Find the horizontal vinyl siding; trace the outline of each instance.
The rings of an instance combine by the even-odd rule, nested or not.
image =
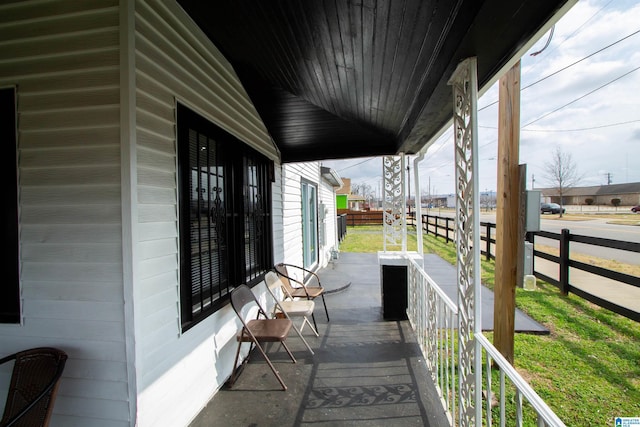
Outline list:
[[[274,262],[278,262],[284,260],[284,241],[283,212],[282,181],[282,166],[276,163],[274,170],[275,174],[275,181],[272,186],[272,201],[273,223],[273,252]]]
[[[4,354],[36,346],[53,346],[65,350],[69,355],[54,410],[51,426],[130,426],[124,339],[120,177],[119,83],[119,16],[117,0],[61,1],[26,1],[0,5],[0,86],[16,86],[18,95],[19,175],[22,325],[0,325],[0,354]]]
[[[137,1],[135,19],[137,199],[138,247],[139,261],[137,279],[137,336],[139,392],[138,426],[173,426],[186,425],[208,401],[230,373],[235,347],[236,319],[230,307],[224,308],[181,335],[179,313],[179,273],[175,102],[182,103],[272,159],[277,160],[278,155],[263,124],[231,67],[174,1]]]
[[[284,245],[284,262],[296,265],[303,265],[302,238],[302,212],[301,189],[301,183],[303,179],[314,183],[318,186],[320,174],[319,163],[313,162],[305,163],[289,163],[283,166],[283,180],[282,184],[283,188],[283,223]]]
[[[324,228],[325,232],[324,245],[320,249],[320,265],[325,267],[330,259],[330,253],[332,249],[338,249],[337,234],[337,216],[335,190],[326,180],[321,179],[319,191],[319,209],[322,203],[326,210],[324,222],[319,225]]]

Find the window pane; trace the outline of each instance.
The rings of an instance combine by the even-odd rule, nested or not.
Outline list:
[[[224,157],[218,153],[218,145],[215,140],[192,129],[189,132],[189,159],[191,172],[189,186],[191,197],[190,228],[191,266],[190,273],[192,314],[196,315],[210,308],[215,301],[228,292],[228,270],[227,266],[228,252],[226,234],[226,208],[224,204],[224,190],[225,168],[223,164]]]
[[[269,173],[270,161],[222,130],[184,107],[178,106],[178,158],[180,186],[180,254],[181,274],[180,278],[182,329],[187,329],[219,308],[228,301],[228,295],[233,287],[243,283],[255,284],[272,266],[270,210],[271,206]]]
[[[316,202],[317,204],[316,188],[313,184],[306,182],[302,182],[302,216],[303,250],[303,262],[305,268],[311,268],[317,261],[317,211]]]

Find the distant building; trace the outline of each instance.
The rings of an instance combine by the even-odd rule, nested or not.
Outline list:
[[[336,190],[336,194],[338,209],[345,209],[357,211],[362,210],[368,209],[367,201],[364,196],[359,195],[351,193],[351,178],[342,178],[343,185],[340,189]]]
[[[614,184],[597,186],[577,187],[567,189],[561,200],[557,188],[541,188],[535,189],[542,192],[542,201],[567,205],[612,205],[612,199],[620,199],[620,206],[630,206],[640,204],[640,181],[634,183]]]

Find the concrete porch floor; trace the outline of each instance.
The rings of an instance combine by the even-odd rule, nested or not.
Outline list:
[[[289,389],[282,392],[280,385],[260,354],[255,351],[231,389],[224,386],[193,421],[191,427],[216,426],[360,426],[449,426],[434,385],[428,372],[408,321],[387,321],[383,320],[380,286],[380,271],[376,254],[362,254],[342,253],[338,260],[319,272],[323,286],[329,290],[326,299],[331,321],[327,323],[321,301],[317,300],[315,315],[321,336],[317,338],[308,330],[302,331],[315,352],[312,356],[294,332],[287,341],[298,362],[293,364],[284,350],[275,345],[266,348]],[[426,255],[425,268],[435,273],[434,280],[455,283],[455,268],[433,255]],[[442,283],[444,288],[452,283]]]

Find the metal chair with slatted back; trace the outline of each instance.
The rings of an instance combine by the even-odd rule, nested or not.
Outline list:
[[[293,327],[298,335],[312,354],[315,353],[302,334],[305,325],[308,325],[317,338],[318,333],[310,322],[308,317],[312,315],[314,310],[315,304],[313,300],[285,300],[281,295],[287,296],[282,288],[284,286],[278,274],[272,271],[266,273],[264,280],[268,291],[274,301],[273,314],[276,317],[285,317],[293,320],[294,317],[303,318],[302,322],[299,329],[294,322]]]
[[[291,352],[285,342],[292,326],[292,321],[287,318],[270,318],[262,307],[249,287],[245,285],[240,285],[233,290],[230,296],[232,306],[243,325],[241,332],[237,335],[238,346],[234,362],[234,368],[229,382],[229,386],[233,385],[235,381],[236,373],[238,369],[237,365],[241,348],[243,342],[251,342],[250,354],[254,344],[257,347],[285,391],[287,387],[273,364],[267,355],[261,344],[267,342],[278,342],[282,344],[292,361],[296,364],[296,360]],[[247,319],[257,312],[255,319],[249,320]]]
[[[299,266],[284,263],[280,263],[274,266],[276,271],[279,274],[284,285],[285,290],[291,298],[304,298],[308,300],[313,300],[318,297],[322,298],[327,321],[329,321],[329,316],[324,295],[325,291],[320,282],[318,275],[312,271]],[[315,329],[318,330],[317,324],[313,313],[312,318],[314,323]],[[297,278],[292,276],[298,272],[303,277]]]
[[[59,383],[67,358],[66,352],[53,348],[43,347],[21,351],[0,359],[0,365],[12,361],[14,363],[4,411],[0,424],[1,427],[18,426],[43,427],[48,426]]]

